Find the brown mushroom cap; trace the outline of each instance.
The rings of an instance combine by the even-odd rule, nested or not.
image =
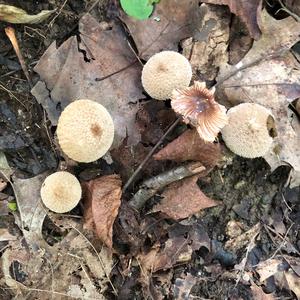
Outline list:
[[[41,197],[43,202],[46,207],[53,211],[57,213],[64,213],[69,211],[73,209],[79,202],[81,198],[82,192],[81,186],[79,182],[75,176],[68,172],[61,171],[52,174],[47,177],[44,182],[41,188]]]
[[[108,151],[112,144],[114,136],[114,124],[112,119],[105,107],[98,103],[87,99],[82,99],[70,103],[63,111],[58,121],[57,130],[57,135],[59,144],[63,152],[70,158],[76,161],[83,162],[91,162],[100,158]]]
[[[143,67],[142,76],[142,84],[144,88],[149,95],[155,99],[161,100],[165,100],[171,98],[172,92],[176,88],[180,89],[188,86],[191,80],[192,74],[192,69],[190,64],[188,60],[182,55],[174,51],[162,51],[152,56]]]
[[[229,149],[236,154],[248,158],[253,158],[265,155],[272,145],[273,139],[270,134],[268,126],[269,118],[273,118],[271,112],[263,106],[253,103],[242,103],[228,110],[227,114],[229,119],[227,124],[221,131],[223,139]]]

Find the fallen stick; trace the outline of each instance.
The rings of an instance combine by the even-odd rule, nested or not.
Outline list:
[[[200,173],[206,169],[200,162],[193,162],[185,165],[177,167],[146,180],[141,184],[140,188],[134,195],[129,202],[129,205],[138,210],[139,210],[145,205],[146,201],[152,197],[160,190],[171,183],[193,175]]]

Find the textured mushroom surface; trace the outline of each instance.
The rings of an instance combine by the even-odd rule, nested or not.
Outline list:
[[[81,198],[82,192],[81,186],[79,182],[75,176],[68,172],[61,171],[52,174],[47,177],[44,182],[41,188],[41,197],[43,202],[46,207],[55,212],[60,213],[64,213],[69,211],[73,209],[79,202]]]
[[[270,132],[273,128],[269,128],[268,124],[274,125],[274,121],[271,112],[266,108],[260,105],[253,103],[242,103],[228,110],[227,114],[229,119],[228,124],[221,131],[223,139],[229,149],[236,154],[248,158],[253,158],[265,155],[272,145],[273,139]]]
[[[143,69],[142,74],[142,84],[147,93],[153,98],[159,100],[165,100],[170,98],[174,89],[179,88],[184,88],[188,86],[191,80],[192,74],[192,69],[190,64],[188,60],[182,55],[174,51],[163,51],[154,55],[148,60]]]
[[[91,162],[100,158],[108,151],[112,144],[114,136],[114,124],[112,119],[105,107],[98,103],[87,99],[82,99],[73,102],[66,107],[62,113],[58,121],[57,134],[59,144],[63,152],[70,158],[79,162]]]

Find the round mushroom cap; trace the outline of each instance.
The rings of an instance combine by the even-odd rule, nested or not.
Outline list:
[[[69,211],[73,209],[79,202],[81,198],[82,192],[81,186],[79,182],[75,176],[68,172],[63,171],[59,171],[52,174],[47,177],[44,182],[41,188],[41,198],[45,206],[51,210],[57,213],[64,213]]]
[[[173,90],[186,88],[190,83],[192,76],[192,69],[190,64],[188,60],[182,55],[174,51],[162,51],[152,56],[143,67],[142,76],[142,84],[145,90],[152,98],[160,100],[165,100],[171,98]]]
[[[85,99],[81,99],[71,103],[64,109],[59,118],[57,128],[57,135],[59,144],[63,152],[70,158],[79,162],[92,162],[102,157],[109,149],[113,143],[114,133],[114,124],[112,118],[106,108],[100,104],[91,100]]]
[[[273,139],[270,133],[271,128],[268,128],[268,124],[272,123],[270,120],[273,120],[273,126],[274,124],[274,120],[271,112],[263,106],[253,103],[242,103],[228,110],[227,114],[228,118],[228,123],[221,131],[223,139],[227,147],[234,153],[243,157],[250,158],[260,157],[266,154],[272,145]]]

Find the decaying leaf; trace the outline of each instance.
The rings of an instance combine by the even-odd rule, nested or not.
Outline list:
[[[258,25],[258,21],[261,8],[262,0],[250,0],[252,1],[244,0],[204,0],[201,2],[222,5],[228,5],[231,12],[235,14],[241,18],[246,24],[251,35],[255,40],[259,39],[261,33]]]
[[[136,20],[123,14],[121,18],[128,28],[133,38],[138,49],[139,55],[142,59],[147,59],[154,54],[163,50],[178,50],[178,42],[192,35],[192,29],[190,21],[191,17],[198,7],[198,1],[193,0],[183,1],[163,0],[157,5],[156,5],[151,17],[146,20]]]
[[[198,250],[202,247],[207,248],[210,252],[211,246],[210,239],[202,226],[197,224],[198,225],[190,226],[177,225],[173,227],[169,233],[169,238],[166,242],[163,248],[161,250],[158,244],[154,245],[151,250],[147,253],[138,255],[137,259],[139,260],[141,268],[145,271],[150,273],[154,273],[160,270],[165,270],[171,268],[177,264],[182,264],[186,263],[191,260],[193,251]]]
[[[230,102],[235,105],[241,102],[252,102],[260,104],[270,109],[274,115],[276,131],[273,145],[270,150],[264,157],[270,165],[273,170],[283,164],[290,164],[298,173],[300,170],[300,142],[298,138],[299,133],[292,122],[293,112],[288,109],[288,105],[295,99],[300,96],[300,85],[299,81],[300,71],[300,67],[297,61],[288,53],[283,56],[278,55],[288,49],[300,39],[299,35],[300,25],[292,17],[277,21],[263,11],[262,16],[262,36],[259,41],[255,41],[252,48],[242,60],[237,65],[233,66],[226,65],[220,72],[220,78],[226,74],[233,73],[240,68],[242,69],[223,83],[221,89],[225,94]],[[294,122],[300,122],[294,119]]]
[[[28,244],[32,249],[49,248],[43,238],[42,233],[42,228],[44,220],[47,214],[46,210],[42,203],[40,195],[40,189],[42,184],[44,180],[47,176],[49,172],[46,172],[29,179],[21,179],[14,176],[12,180],[12,184],[18,208],[20,219],[20,224],[17,219],[16,221],[21,229]]]
[[[128,144],[136,144],[141,138],[135,122],[135,116],[138,108],[137,101],[143,97],[140,79],[141,67],[126,40],[124,33],[119,25],[112,22],[111,26],[100,24],[90,15],[86,14],[81,19],[79,24],[80,38],[80,44],[75,36],[71,37],[57,49],[55,43],[51,44],[35,67],[35,71],[40,75],[41,79],[32,90],[33,94],[45,109],[52,124],[56,125],[60,113],[69,103],[78,99],[90,99],[101,103],[112,115],[115,126],[115,135],[114,146],[119,146],[128,135]]]
[[[39,23],[43,21],[49,17],[55,10],[43,10],[39,13],[35,15],[30,15],[24,10],[10,5],[0,4],[0,21],[3,21],[11,23],[20,24],[22,23],[33,24]]]
[[[89,229],[93,229],[95,226],[95,230],[99,238],[110,248],[112,247],[112,236],[113,224],[118,213],[119,207],[121,203],[121,181],[119,175],[107,175],[90,181],[83,184],[83,187],[85,191],[85,210],[84,214],[85,222],[85,228]]]
[[[290,270],[284,273],[289,287],[295,294],[298,300],[299,298],[300,300],[300,277],[295,274],[292,270]]]
[[[176,139],[170,143],[157,153],[153,156],[157,160],[172,160],[180,162],[187,161],[197,161],[201,162],[204,166],[209,167],[214,167],[217,163],[221,156],[220,144],[211,143],[207,143],[200,138],[195,128],[192,130],[188,129]]]
[[[192,288],[195,284],[197,281],[196,277],[189,273],[188,273],[183,277],[185,278],[176,278],[173,288],[174,299],[181,300],[187,300],[191,298],[189,296]]]
[[[264,281],[278,272],[282,263],[282,260],[274,258],[275,259],[270,259],[259,263],[256,269],[256,272],[259,274],[260,278],[260,282],[264,282]]]
[[[181,180],[168,185],[162,194],[163,198],[160,203],[153,208],[153,211],[159,211],[171,218],[177,220],[187,218],[203,209],[215,206],[220,204],[220,203],[206,196],[198,187],[197,182],[199,175],[195,175]]]
[[[192,37],[185,40],[182,44],[183,50],[183,54],[188,57],[193,68],[193,70],[203,81],[212,80],[216,77],[221,64],[227,63],[228,59],[228,54],[227,50],[228,46],[229,32],[230,14],[221,7],[203,4],[196,10],[197,16],[197,20],[195,26],[193,38]]]
[[[250,287],[252,292],[253,298],[253,299],[258,300],[273,300],[277,299],[272,295],[274,294],[266,294],[261,287],[258,286],[254,283],[252,283]]]

